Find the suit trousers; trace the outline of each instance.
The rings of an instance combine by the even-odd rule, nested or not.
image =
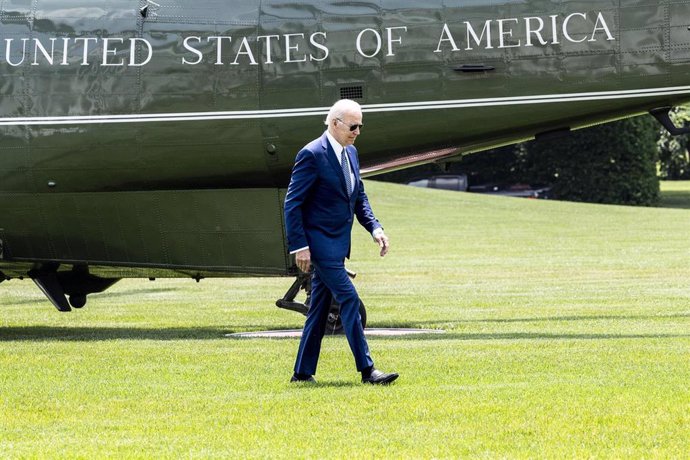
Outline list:
[[[373,363],[363,329],[359,312],[360,300],[354,286],[345,269],[344,261],[318,261],[312,260],[313,267],[311,305],[308,312],[299,347],[295,367],[295,373],[309,375],[315,374],[332,298],[340,304],[340,315],[344,331],[355,360],[357,370],[361,371],[369,367],[373,367]]]

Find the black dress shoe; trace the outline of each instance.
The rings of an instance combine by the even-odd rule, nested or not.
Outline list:
[[[362,383],[375,384],[382,385],[386,385],[391,383],[397,379],[399,375],[396,373],[385,373],[377,369],[373,369],[368,377],[362,376]]]
[[[303,382],[316,383],[316,381],[314,377],[310,375],[308,376],[298,376],[293,374],[293,375],[290,380],[290,382]]]

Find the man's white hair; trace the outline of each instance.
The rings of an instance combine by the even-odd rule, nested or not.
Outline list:
[[[329,125],[336,119],[341,119],[348,113],[361,113],[361,106],[356,102],[352,100],[346,99],[341,99],[334,104],[330,109],[324,124]]]

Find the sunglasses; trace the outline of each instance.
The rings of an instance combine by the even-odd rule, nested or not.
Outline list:
[[[347,125],[342,119],[338,118],[335,119],[348,126],[349,130],[349,131],[353,132],[357,130],[358,129],[362,129],[364,125],[362,124],[357,124]]]

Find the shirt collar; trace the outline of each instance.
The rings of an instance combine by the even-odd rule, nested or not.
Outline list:
[[[338,157],[341,157],[344,148],[327,129],[326,133],[329,141],[334,151]]]

